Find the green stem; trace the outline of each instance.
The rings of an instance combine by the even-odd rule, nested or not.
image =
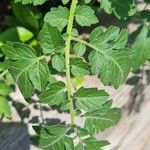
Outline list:
[[[71,37],[71,40],[84,44],[93,49],[102,53],[103,55],[103,53],[100,49],[89,43],[84,40],[80,39],[81,38]]]
[[[70,14],[67,27],[67,31],[68,37],[66,41],[65,53],[66,69],[66,82],[67,88],[68,98],[70,102],[70,110],[71,124],[73,127],[74,123],[75,114],[74,111],[73,102],[71,88],[71,83],[70,68],[70,52],[71,42],[72,32],[73,26],[74,16],[76,8],[78,1],[79,0],[72,0],[71,6],[70,9]]]

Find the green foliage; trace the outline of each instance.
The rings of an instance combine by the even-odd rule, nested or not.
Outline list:
[[[78,5],[76,9],[76,13],[75,17],[77,18],[75,18],[78,24],[82,26],[91,26],[93,24],[97,23],[98,21],[97,17],[95,15],[93,10],[88,6],[82,6]]]
[[[11,118],[11,114],[10,107],[9,106],[7,97],[10,93],[11,91],[12,93],[12,90],[7,84],[0,82],[0,118],[4,117]]]
[[[112,12],[120,19],[127,19],[127,17],[132,16],[136,13],[137,9],[136,10],[135,0],[97,0],[100,2],[101,6],[101,8],[105,10],[106,13],[111,14]]]
[[[58,82],[50,83],[52,84],[48,85],[48,89],[41,94],[40,97],[40,102],[42,103],[46,103],[50,105],[48,106],[57,105],[58,105],[62,103],[65,99],[65,92],[64,94],[65,84],[63,82],[59,81]]]
[[[59,109],[70,113],[70,125],[53,125],[47,126],[43,124],[33,128],[38,135],[32,139],[34,144],[46,150],[102,150],[104,146],[107,146],[110,142],[102,140],[100,141],[95,138],[95,135],[117,124],[121,117],[121,108],[112,107],[112,102],[108,93],[101,89],[93,88],[87,88],[83,87],[84,83],[84,76],[89,75],[97,75],[104,85],[110,85],[117,88],[124,83],[130,71],[138,69],[144,62],[150,58],[149,18],[149,13],[147,9],[140,12],[140,16],[143,20],[143,24],[138,29],[132,36],[134,40],[132,46],[128,41],[128,30],[117,27],[112,25],[106,28],[97,24],[99,20],[96,15],[95,10],[90,7],[92,0],[86,0],[79,5],[78,0],[61,0],[62,4],[67,6],[51,7],[51,10],[44,15],[37,11],[41,7],[34,6],[44,4],[47,0],[16,0],[11,4],[16,21],[12,16],[7,16],[7,25],[14,26],[0,34],[0,45],[2,52],[0,55],[5,61],[0,63],[0,79],[5,81],[7,73],[12,75],[22,94],[26,100],[30,100],[33,94],[37,94],[39,98],[38,103],[47,104],[51,107],[55,106]],[[109,14],[114,14],[119,19],[127,19],[135,14],[137,10],[134,0],[98,0],[102,10]],[[11,88],[3,81],[0,85],[0,117],[11,117],[10,110],[6,96],[11,92]],[[78,27],[92,27],[93,31],[90,33],[89,38],[84,39],[84,36],[79,36]],[[85,119],[83,128],[75,126],[75,116]],[[60,74],[66,77],[64,82],[54,79],[53,74]],[[20,33],[17,26],[23,26],[24,32]],[[70,11],[67,9],[71,1]],[[10,17],[14,22],[8,21]],[[19,43],[21,41],[27,44]],[[14,25],[19,22],[19,25]],[[33,4],[33,6],[28,4]]]
[[[15,0],[16,4],[18,2],[22,2],[22,4],[26,5],[27,4],[40,5],[47,1],[48,0]]]
[[[41,147],[40,148],[47,150],[65,150],[67,148],[67,144],[73,144],[72,142],[68,143],[69,138],[66,135],[66,134],[69,129],[67,127],[63,126],[49,126],[45,128],[41,127],[37,127],[35,126],[34,128],[36,132],[38,135],[38,137],[33,138],[33,143],[39,143],[37,144]]]
[[[65,45],[64,44],[63,38],[62,38],[60,33],[57,29],[46,23],[45,23],[41,32],[40,33],[41,46],[43,50],[44,55],[45,54],[49,54],[54,52],[55,53],[61,53],[61,52],[63,49]]]
[[[59,29],[63,29],[67,24],[69,16],[69,10],[65,7],[60,6],[57,8],[52,8],[51,11],[46,14],[44,21],[55,27],[58,27]]]
[[[136,56],[136,60],[135,58],[133,65],[133,69],[136,70],[142,65],[143,65],[146,60],[150,58],[150,37],[149,35],[150,31],[148,26],[144,25],[140,27],[139,28],[136,32],[138,32],[138,34],[135,38],[135,40],[132,46],[134,55]]]
[[[99,90],[95,88],[82,88],[84,87],[80,88],[75,94],[74,92],[74,98],[77,99],[76,104],[78,109],[81,110],[81,109],[89,112],[95,110],[100,109],[102,107],[102,103],[103,104],[107,101],[108,97],[108,94],[106,92]]]
[[[70,64],[71,66],[71,71],[74,76],[84,76],[90,74],[89,68],[87,63],[86,63],[81,59],[83,58],[75,58],[73,59],[72,59]]]
[[[38,89],[40,91],[44,89],[46,89],[45,88],[49,74],[49,70],[47,64],[47,62],[43,60],[45,58],[43,57],[38,57],[35,50],[27,45],[20,43],[14,42],[16,43],[7,42],[7,44],[2,47],[2,50],[4,54],[8,57],[8,61],[7,59],[6,63],[10,72],[15,79],[21,91],[25,98],[30,98],[32,95],[34,91],[34,89]]]

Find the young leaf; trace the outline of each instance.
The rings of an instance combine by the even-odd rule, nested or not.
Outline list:
[[[41,46],[43,50],[44,54],[49,54],[53,52],[58,53],[62,52],[62,51],[64,47],[64,42],[62,37],[61,36],[60,32],[58,30],[47,23],[45,23],[41,32],[40,31],[40,36]]]
[[[33,127],[36,132],[38,135],[38,137],[32,138],[33,144],[37,145],[41,148],[47,150],[66,150],[66,143],[67,142],[68,146],[72,147],[71,146],[72,143],[70,142],[67,141],[71,139],[66,136],[66,133],[69,129],[67,127],[58,125],[59,126],[54,126],[54,125],[52,126],[46,126],[46,128],[42,127],[37,127],[35,126]]]
[[[48,88],[46,91],[42,92],[41,96],[40,94],[40,102],[43,103],[48,103],[50,107],[51,106],[54,105],[58,105],[62,103],[64,100],[65,102],[65,92],[64,94],[65,84],[63,82],[59,81],[57,82],[51,83],[48,87]]]
[[[108,109],[108,106],[104,106],[102,109],[96,110],[92,112],[86,114],[85,128],[86,128],[90,135],[94,135],[95,133],[99,133],[101,130],[101,132],[105,130],[107,128],[111,126],[113,126],[117,124],[121,117],[121,109],[117,108],[114,108]]]
[[[49,76],[49,70],[47,62],[43,60],[44,61],[40,61],[38,62],[33,66],[29,69],[29,75],[30,79],[32,82],[36,90],[37,89],[39,91],[41,91],[45,89],[47,82],[47,80]]]
[[[94,24],[98,22],[98,20],[95,14],[94,15],[94,11],[88,6],[79,6],[81,5],[77,6],[75,18],[78,24],[82,26],[92,26],[90,25]]]
[[[90,74],[89,68],[87,64],[84,62],[83,62],[82,58],[74,58],[73,60],[72,58],[70,65],[71,63],[71,71],[74,76],[84,76]]]
[[[10,118],[11,118],[11,113],[10,109],[7,98],[6,98],[2,96],[0,96],[0,117],[4,116]]]
[[[89,112],[100,109],[101,107],[102,109],[102,104],[103,104],[108,100],[108,96],[109,96],[105,91],[99,90],[96,88],[82,88],[84,87],[80,88],[75,94],[74,92],[74,98],[77,99],[76,104],[77,108],[80,110],[82,109],[88,112]]]
[[[74,52],[75,50],[75,54],[78,58],[79,57],[83,56],[86,50],[86,46],[84,44],[80,43],[76,43],[73,48]]]
[[[23,2],[21,3],[25,5],[28,4],[32,4],[33,2],[33,5],[41,5],[48,0],[15,0],[16,4],[18,2]]]
[[[47,13],[44,19],[44,21],[55,27],[57,27],[62,30],[67,24],[69,16],[69,10],[65,7],[60,6],[57,8],[52,8],[50,12]]]
[[[58,55],[54,55],[52,58],[52,67],[59,71],[59,72],[64,71],[65,65],[65,59],[63,55],[59,54]]]

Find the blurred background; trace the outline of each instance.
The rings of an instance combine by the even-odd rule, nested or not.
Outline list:
[[[101,89],[104,89],[110,94],[114,101],[113,105],[122,108],[123,112],[123,116],[118,125],[105,131],[104,133],[97,135],[97,139],[107,139],[112,143],[104,150],[150,150],[150,63],[148,58],[144,58],[139,60],[144,65],[130,73],[130,74],[125,84],[118,89],[115,89],[109,86],[104,86],[96,76],[86,76],[81,84],[82,84],[86,87],[97,87]],[[13,79],[6,69],[4,63],[5,57],[0,50],[0,124],[0,150],[39,150],[29,142],[30,137],[35,134],[31,126],[37,124],[44,122],[48,124],[56,124],[60,122],[64,122],[69,123],[69,115],[65,112],[61,112],[54,108],[50,108],[46,105],[37,104],[37,97],[33,95],[32,100],[25,101]],[[52,7],[56,7],[62,4],[61,0],[47,0],[41,5],[23,5],[20,3],[15,3],[10,0],[0,0],[0,48],[7,41],[16,41],[25,43],[37,49],[38,53],[41,53],[38,40],[38,35],[43,25],[43,19],[45,15]],[[150,51],[150,0],[137,0],[133,6],[134,0],[128,0],[125,2],[123,0],[119,0],[122,4],[111,14],[104,10],[96,0],[92,0],[90,4],[95,11],[99,19],[99,23],[89,28],[82,28],[75,23],[75,28],[77,28],[81,36],[84,38],[88,37],[89,33],[97,26],[103,26],[108,27],[111,25],[115,25],[121,28],[129,28],[129,36],[128,47],[131,47],[136,41],[138,43],[137,37],[139,36],[143,39],[140,41],[141,51],[139,54],[139,58],[143,54],[141,50]],[[56,75],[57,71],[50,68],[53,76],[60,80],[64,80],[63,75]],[[76,122],[77,125],[82,125],[82,120],[77,117]],[[120,15],[119,12],[123,8],[125,13]],[[79,3],[83,4],[85,0],[80,0]],[[70,3],[68,3],[66,7],[70,8]],[[131,8],[124,4],[131,4]],[[144,30],[146,26],[148,30]],[[53,80],[51,76],[49,80]]]

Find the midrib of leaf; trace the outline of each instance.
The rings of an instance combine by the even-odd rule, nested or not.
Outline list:
[[[47,57],[45,55],[41,55],[43,56],[38,57],[35,59],[34,60],[31,64],[24,68],[18,75],[16,79],[16,81],[17,83],[20,76],[21,74],[22,76],[22,72],[23,73],[29,69],[35,64],[41,60]],[[32,60],[32,59],[31,58],[31,60]]]
[[[86,118],[92,119],[90,118],[100,120],[106,120],[113,123],[114,125],[115,123],[113,120],[106,118],[95,116],[86,116]]]
[[[119,68],[122,80],[124,79],[123,71],[118,63],[119,62],[117,62],[112,58],[105,53],[100,49],[93,45],[81,39],[74,37],[70,38],[74,41],[84,44],[93,49],[99,52],[107,59],[107,58],[117,65],[118,69]],[[118,58],[117,57],[117,59],[118,59]]]

